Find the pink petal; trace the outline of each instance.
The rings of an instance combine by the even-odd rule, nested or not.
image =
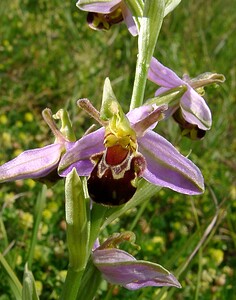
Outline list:
[[[201,173],[197,166],[188,159],[178,152],[176,148],[170,143],[165,139],[156,133],[149,130],[145,135],[145,136],[138,139],[139,150],[145,158],[147,165],[147,167],[142,176],[148,181],[153,184],[169,188],[178,192],[191,195],[203,193],[204,189],[204,181]]]

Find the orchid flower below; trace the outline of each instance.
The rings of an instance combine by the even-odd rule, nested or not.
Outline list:
[[[147,78],[161,87],[156,91],[155,96],[157,96],[173,88],[184,85],[188,88],[177,104],[175,102],[171,107],[171,102],[169,105],[170,107],[166,113],[166,117],[172,115],[179,124],[183,134],[194,139],[202,138],[205,134],[205,132],[211,128],[212,120],[211,112],[203,97],[201,96],[202,88],[206,85],[214,83],[222,83],[225,79],[223,75],[215,73],[205,73],[194,79],[189,79],[186,75],[182,80],[170,69],[161,64],[156,58],[152,58]]]
[[[132,232],[125,232],[120,234],[115,234],[106,241],[100,246],[95,249],[92,254],[92,259],[94,264],[102,274],[104,279],[111,283],[120,285],[130,290],[136,290],[144,287],[151,286],[161,287],[162,286],[173,286],[181,289],[181,286],[177,279],[168,271],[160,265],[150,262],[141,260],[137,260],[130,254],[120,249],[116,248],[117,244],[126,240],[127,241],[134,236]]]
[[[92,29],[99,30],[109,30],[112,25],[120,23],[124,20],[130,32],[133,36],[137,35],[137,28],[131,13],[127,6],[123,0],[93,1],[79,0],[76,4],[79,9],[83,10],[88,12],[87,20],[88,24]]]
[[[66,176],[75,167],[79,176],[89,176],[88,181],[88,188],[90,196],[93,201],[107,205],[119,205],[127,202],[132,197],[136,190],[138,177],[142,177],[151,183],[159,186],[166,187],[181,193],[192,195],[204,192],[204,184],[202,175],[199,169],[187,158],[180,154],[176,148],[164,138],[152,130],[163,115],[163,112],[168,108],[165,106],[157,107],[154,105],[144,105],[129,112],[126,117],[118,103],[107,79],[104,86],[104,97],[100,117],[100,121],[104,127],[83,137],[74,144],[73,147],[64,154],[59,164],[59,175]],[[89,100],[81,99],[78,104],[91,113],[92,109]],[[93,116],[100,113],[96,111]]]

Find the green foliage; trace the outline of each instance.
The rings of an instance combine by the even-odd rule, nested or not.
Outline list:
[[[213,127],[203,140],[194,142],[179,137],[179,131],[172,121],[159,126],[157,130],[180,149],[183,154],[188,155],[201,169],[205,178],[206,192],[202,196],[189,197],[166,190],[162,190],[146,204],[132,209],[124,216],[115,220],[102,233],[104,237],[118,230],[134,230],[141,249],[129,246],[129,252],[137,257],[159,263],[178,275],[183,288],[179,290],[171,289],[147,288],[134,292],[115,286],[109,286],[105,283],[101,286],[97,299],[141,299],[204,299],[232,299],[236,293],[235,255],[236,247],[236,182],[235,175],[236,165],[235,154],[236,148],[235,125],[236,103],[235,89],[236,83],[235,71],[236,59],[235,55],[236,41],[234,37],[236,9],[232,1],[211,0],[207,1],[182,0],[181,4],[165,18],[156,50],[154,55],[165,65],[176,71],[180,75],[187,73],[193,77],[207,71],[222,73],[226,76],[226,82],[220,87],[207,87],[205,97],[213,113]],[[51,143],[53,138],[48,133],[48,129],[42,120],[41,111],[46,107],[52,108],[53,114],[62,107],[67,109],[72,118],[74,128],[78,139],[92,122],[76,107],[76,100],[87,96],[98,109],[101,102],[102,88],[105,77],[109,76],[117,98],[121,100],[124,111],[128,110],[135,69],[137,39],[131,37],[125,25],[115,26],[107,33],[91,31],[85,24],[86,14],[75,7],[75,1],[14,0],[0,2],[1,17],[0,22],[0,164],[18,155],[23,149],[38,147]],[[41,299],[57,299],[61,291],[61,284],[65,278],[68,260],[65,227],[63,181],[47,191],[45,207],[43,211],[33,258],[32,270]],[[0,250],[19,278],[23,278],[24,268],[31,242],[33,223],[34,207],[41,185],[31,180],[27,180],[0,186]],[[5,274],[0,268],[0,299],[13,299]],[[156,87],[148,81],[146,97],[152,97]],[[197,246],[199,250],[190,258]],[[211,229],[205,237],[207,227]]]

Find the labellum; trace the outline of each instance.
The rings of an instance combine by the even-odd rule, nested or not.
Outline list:
[[[205,136],[206,132],[206,131],[199,128],[198,127],[198,126],[187,122],[183,117],[180,109],[178,108],[174,114],[173,113],[173,118],[179,125],[182,135],[187,137],[193,140],[199,140],[203,138]]]
[[[144,157],[139,153],[128,148],[124,148],[118,144],[109,147],[103,152],[92,157],[92,159],[96,164],[88,180],[88,189],[91,199],[95,202],[104,205],[115,206],[123,204],[129,201],[132,197],[137,189],[136,184],[138,178],[145,169],[146,165]]]
[[[103,14],[104,13],[89,12],[87,18],[88,25],[93,29],[96,30],[109,30],[112,25],[122,22],[123,20],[122,10],[119,8],[118,8],[113,11],[114,12]]]

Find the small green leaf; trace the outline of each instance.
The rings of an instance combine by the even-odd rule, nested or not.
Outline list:
[[[3,256],[1,252],[0,253],[0,262],[3,268],[3,269],[6,273],[8,277],[9,282],[11,287],[12,292],[14,295],[16,299],[21,299],[22,290],[22,286],[14,272],[10,265],[8,263],[4,256]]]
[[[100,112],[100,116],[102,120],[106,121],[113,117],[114,114],[117,114],[122,110],[116,98],[112,88],[111,85],[109,78],[106,78],[104,83],[103,92],[102,104]]]
[[[35,281],[32,272],[28,269],[28,265],[26,264],[25,266],[23,282],[22,299],[23,300],[39,300],[39,298],[36,291]]]
[[[88,216],[87,207],[87,202],[85,198],[82,183],[75,169],[73,169],[66,178],[65,187],[65,208],[66,212],[67,234],[67,238],[69,254],[69,264],[72,269],[77,270],[81,270],[85,268],[89,254],[88,252],[89,230]]]
[[[180,99],[187,90],[187,86],[183,85],[180,86],[175,88],[170,89],[162,94],[156,97],[150,99],[146,101],[145,105],[154,104],[158,105],[159,106],[165,104],[169,104],[167,105],[171,106],[175,105],[178,100],[180,100]]]
[[[180,0],[165,0],[165,5],[164,16],[165,16],[175,9],[179,4],[182,1]]]

